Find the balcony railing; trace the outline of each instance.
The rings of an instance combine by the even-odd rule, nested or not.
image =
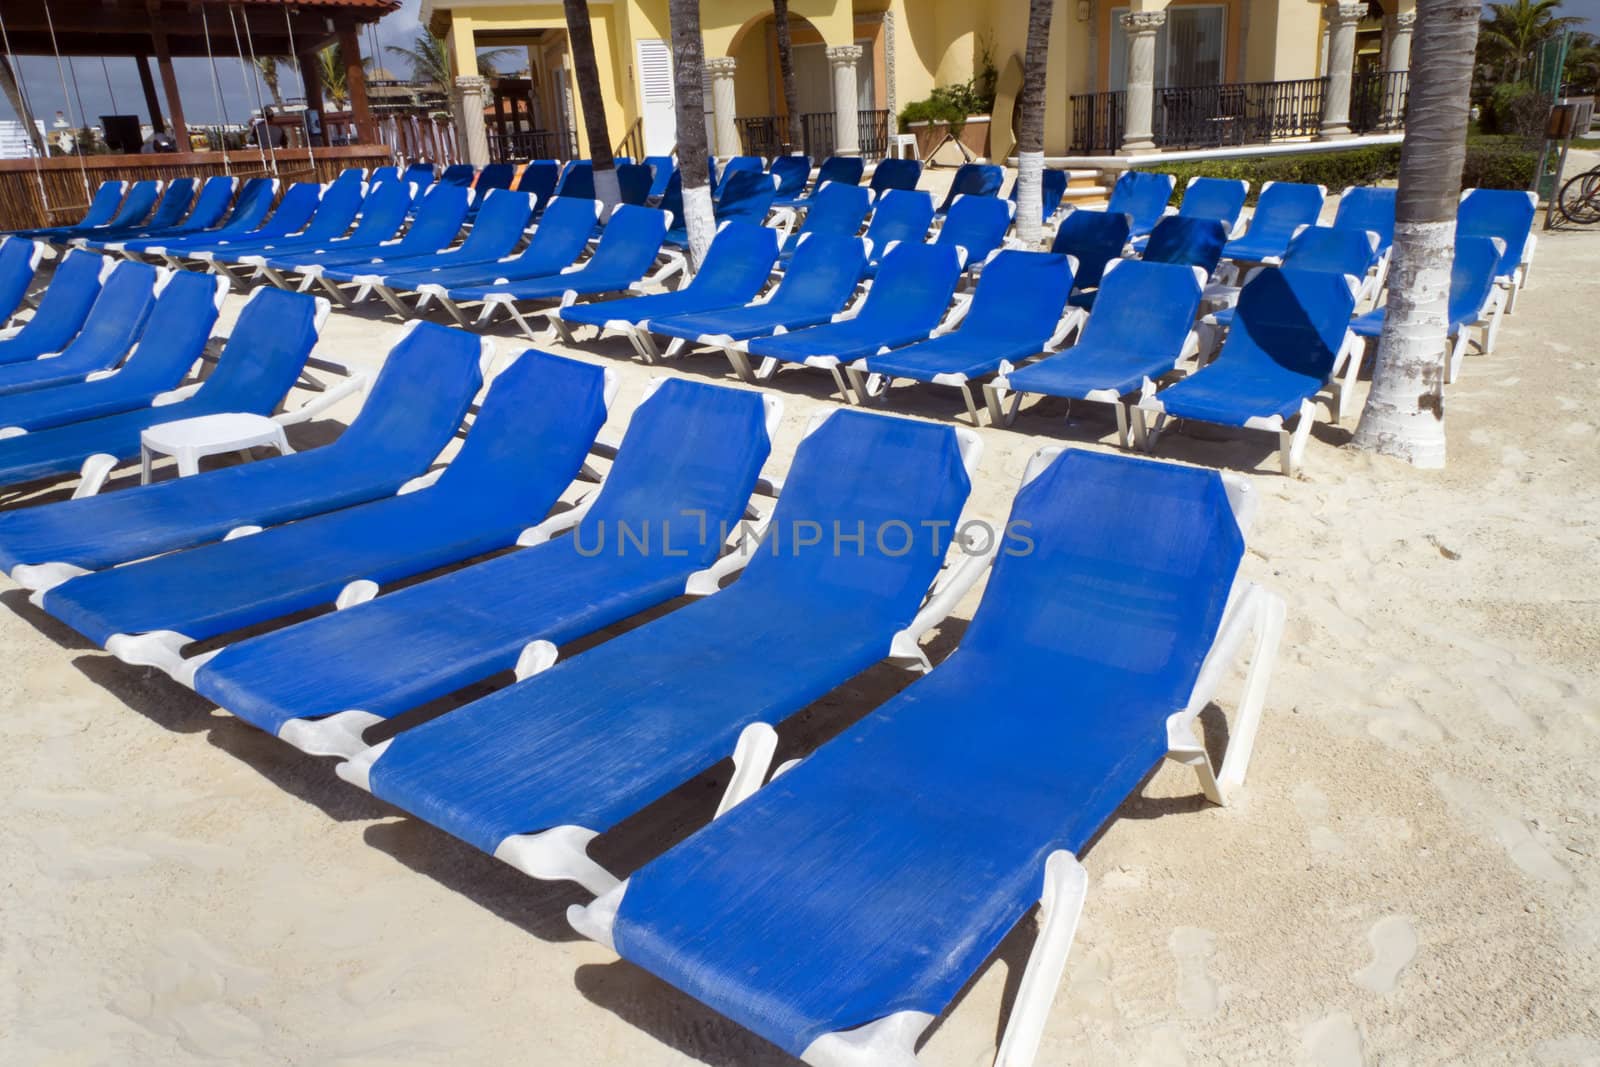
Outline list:
[[[1271,82],[1238,83],[1157,89],[1154,93],[1152,123],[1154,141],[1159,149],[1176,149],[1247,145],[1314,136],[1321,125],[1326,78]],[[1403,127],[1409,72],[1400,71],[1356,75],[1352,81],[1349,121],[1353,133],[1386,132]],[[1075,155],[1114,153],[1120,149],[1126,126],[1126,93],[1118,91],[1071,96],[1072,128],[1071,152]]]
[[[487,131],[490,155],[496,162],[511,163],[539,159],[551,159],[562,160],[577,158],[578,153],[575,135],[569,133],[565,137],[559,131],[536,131],[508,132],[501,138],[498,130],[491,126]]]
[[[780,153],[787,136],[785,120],[777,116],[756,116],[735,119],[741,142],[741,149],[745,154],[771,157]],[[802,113],[802,150],[816,162],[833,155],[836,147],[834,112]],[[890,113],[886,110],[863,110],[858,113],[858,135],[861,154],[866,159],[880,159],[888,153]]]

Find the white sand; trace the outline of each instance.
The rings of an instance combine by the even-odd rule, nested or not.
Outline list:
[[[1472,358],[1448,396],[1450,467],[1428,474],[1342,449],[1348,430],[1318,428],[1300,481],[1278,476],[1267,438],[1170,435],[1164,458],[1253,471],[1264,501],[1246,569],[1288,596],[1290,620],[1247,791],[1235,808],[1208,808],[1178,767],[1162,768],[1086,855],[1093,886],[1039,1063],[1600,1063],[1600,793],[1593,751],[1600,740],[1597,410],[1593,309],[1600,304],[1600,238],[1581,233],[1544,236],[1532,286],[1491,358]],[[121,666],[9,591],[0,618],[0,795],[4,901],[0,906],[0,1061],[7,1064],[284,1063],[784,1064],[792,1061],[721,1017],[569,931],[562,914],[576,887],[542,885],[344,785],[330,768],[230,718],[153,672]],[[1031,936],[1021,929],[936,1026],[922,1058],[937,1067],[988,1063]],[[1030,452],[1051,440],[1110,449],[1113,425],[1102,411],[1067,424],[1056,405],[991,430],[971,513],[1001,517]],[[603,856],[625,870],[710,816],[727,769],[719,768],[603,842]],[[786,726],[786,748],[803,750],[895,692],[907,677],[877,667]],[[786,463],[808,414],[827,405],[824,374],[793,374],[776,386],[787,407],[773,466]],[[398,330],[370,316],[334,315],[325,351],[373,363]],[[587,350],[622,376],[615,431],[652,375],[613,340]],[[954,394],[928,389],[896,393],[897,409],[941,419],[959,411]],[[721,357],[695,357],[666,372],[727,381]],[[942,655],[960,627],[951,625],[934,642]]]

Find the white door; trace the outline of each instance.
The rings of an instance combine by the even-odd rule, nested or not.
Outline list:
[[[670,49],[666,41],[656,39],[641,39],[637,43],[639,82],[641,98],[642,130],[646,155],[666,155],[671,153],[677,141],[673,74]]]

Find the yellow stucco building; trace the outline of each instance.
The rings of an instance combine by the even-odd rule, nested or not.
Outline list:
[[[1050,157],[1326,136],[1397,126],[1403,102],[1415,0],[1056,0],[1051,32],[1045,150]],[[1013,150],[1012,116],[1021,81],[1027,22],[1027,0],[789,0],[800,103],[812,155],[859,152],[874,157],[890,151],[899,110],[935,89],[993,72],[995,93],[989,156],[1002,159]],[[457,114],[469,160],[587,153],[561,3],[521,0],[423,0],[423,21],[447,40],[457,74]],[[676,140],[667,0],[588,0],[613,147],[630,155],[667,154]],[[701,0],[706,62],[706,119],[714,153],[725,156],[769,147],[784,113],[770,0]],[[476,51],[491,48],[527,49],[528,77],[489,83],[477,76]]]

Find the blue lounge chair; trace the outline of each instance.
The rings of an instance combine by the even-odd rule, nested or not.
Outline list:
[[[658,200],[665,192],[669,181],[676,172],[676,164],[671,155],[645,156],[642,162],[652,168],[653,178],[649,199],[653,201]]]
[[[1040,904],[1039,930],[999,1042],[998,1065],[1031,1067],[1040,1043],[1090,883],[1079,857],[1163,758],[1192,766],[1208,799],[1223,803],[1243,785],[1285,617],[1283,599],[1240,576],[1252,496],[1244,482],[1208,471],[1077,451],[1035,457],[1011,514],[1038,551],[1001,557],[958,649],[927,676],[589,905],[568,908],[573,927],[810,1065],[913,1065],[919,1037],[977,975],[1004,939]],[[1248,644],[1252,661],[1220,769],[1214,767],[1193,726],[1231,663]],[[373,767],[374,791],[435,817],[413,775],[389,786],[382,767],[406,746],[404,733]],[[527,756],[542,781],[563,764],[545,748]],[[483,778],[513,775],[496,752]],[[491,802],[473,797],[462,816],[478,816]]]
[[[619,188],[620,203],[637,206],[647,206],[654,179],[653,169],[643,164],[625,163],[617,166],[616,171]]]
[[[81,326],[61,350],[40,358],[0,364],[0,395],[83,380],[87,375],[114,367],[139,340],[161,287],[166,284],[168,273],[145,263],[117,262],[105,278]],[[14,425],[23,426],[27,423],[0,421],[0,426]]]
[[[560,179],[561,168],[554,160],[534,160],[524,165],[523,169],[514,186],[516,191],[530,193],[536,197],[535,208],[535,217],[544,210],[548,203],[555,195],[556,187]]]
[[[163,182],[151,179],[138,181],[131,185],[113,217],[104,224],[61,227],[34,232],[33,236],[54,244],[68,244],[76,237],[91,237],[141,225],[148,221],[161,195]]]
[[[335,182],[323,191],[309,219],[295,230],[269,236],[258,232],[185,249],[185,256],[204,264],[208,270],[235,278],[234,265],[247,256],[262,257],[322,246],[346,233],[363,212],[366,201],[361,188],[352,184]],[[379,222],[389,223],[395,205],[405,202],[408,210],[409,197],[393,182],[387,184],[391,191],[382,195],[376,203],[387,203],[391,209]],[[288,205],[292,188],[262,230],[277,231],[279,218]],[[291,226],[296,219],[291,217],[283,224]],[[244,274],[254,273],[253,265]],[[373,195],[384,187],[379,185]]]
[[[1068,186],[1069,175],[1067,171],[1047,168],[1041,173],[1041,224],[1047,224],[1060,209]],[[1014,203],[1018,201],[1018,191],[1015,179],[1006,197]]]
[[[1060,344],[1077,317],[1063,321],[1067,297],[1072,289],[1072,267],[1068,256],[1018,250],[1000,251],[985,269],[957,327],[909,346],[855,360],[846,368],[858,404],[885,394],[896,378],[952,386],[959,390],[974,426],[979,423],[978,407],[970,383],[997,371],[1003,362],[1019,363]]]
[[[39,242],[20,237],[7,237],[0,241],[0,329],[9,328],[16,314],[21,310],[43,256],[44,247]]]
[[[852,360],[927,339],[941,323],[961,273],[961,256],[953,245],[905,245],[897,247],[886,256],[874,284],[855,314],[841,320],[772,337],[758,338],[730,347],[762,360],[752,379],[747,362],[734,367],[747,380],[770,380],[783,363],[829,370],[841,399],[850,398],[843,367]]]
[[[467,187],[471,186],[477,170],[471,163],[458,163],[447,166],[438,178],[438,183]]]
[[[415,209],[410,226],[401,237],[365,247],[308,255],[290,255],[269,259],[262,270],[275,284],[289,287],[284,274],[299,274],[298,290],[306,292],[316,283],[343,305],[352,302],[340,287],[342,280],[330,277],[329,272],[347,268],[370,272],[386,270],[387,265],[408,263],[422,257],[436,256],[452,245],[467,219],[469,192],[459,187],[436,184]]]
[[[870,244],[873,257],[879,260],[891,245],[902,243],[924,243],[932,226],[934,207],[931,194],[921,190],[889,190],[873,200],[873,208],[865,237]]]
[[[1197,176],[1189,179],[1177,212],[1178,217],[1197,219],[1213,219],[1221,222],[1228,237],[1237,236],[1241,214],[1249,191],[1249,182],[1241,179],[1225,179]]]
[[[551,324],[566,343],[574,343],[571,325],[595,326],[599,338],[611,332],[626,336],[641,359],[652,363],[660,356],[651,334],[651,319],[739,308],[757,296],[766,284],[777,261],[778,247],[777,232],[771,228],[746,222],[730,222],[719,229],[700,268],[686,284],[674,291],[561,307],[551,317]]]
[[[152,296],[144,278],[136,292],[119,302],[125,307],[137,300],[150,307],[131,307],[125,320],[103,326],[96,322],[100,305],[119,296],[116,273],[108,281],[83,333],[56,359],[45,363],[72,362],[51,382],[18,383],[2,372],[29,370],[29,365],[0,369],[0,427],[36,431],[152,406],[159,397],[180,385],[185,375],[202,357],[228,287],[224,280],[210,275],[182,272],[165,274]],[[154,271],[145,264],[123,263],[118,270],[131,267]],[[119,369],[106,369],[131,348]],[[91,357],[78,355],[84,348],[92,349]],[[92,373],[82,369],[99,364]]]
[[[728,222],[739,221],[762,224],[771,209],[778,179],[762,170],[738,170],[728,173],[723,182],[721,195],[714,205],[714,219],[720,225]],[[664,243],[674,249],[686,249],[688,245],[687,228],[681,217],[681,185],[678,191],[678,223],[668,230]],[[679,270],[687,268],[680,255],[671,257]],[[668,206],[664,199],[663,208]]]
[[[107,277],[115,266],[115,261],[86,250],[71,250],[63,257],[40,298],[37,309],[26,322],[0,331],[0,365],[31,361],[47,354],[62,351],[80,331]]]
[[[238,183],[237,179],[229,176],[217,175],[209,178],[201,185],[197,196],[193,196],[193,206],[179,221],[166,225],[160,225],[162,213],[159,209],[150,226],[136,233],[119,237],[102,236],[86,240],[86,246],[120,253],[128,240],[161,238],[205,231],[217,226],[233,202]],[[168,186],[166,197],[170,198],[177,183]]]
[[[1503,261],[1503,242],[1497,237],[1458,236],[1454,248],[1447,311],[1447,352],[1445,382],[1454,383],[1459,376],[1461,364],[1474,327],[1480,328],[1479,350],[1486,355],[1493,352],[1506,294],[1495,284]],[[1351,329],[1362,339],[1376,341],[1382,333],[1386,309],[1381,305],[1352,320]]]
[[[659,209],[622,205],[614,211],[592,256],[580,266],[560,273],[483,286],[449,289],[448,296],[455,302],[478,300],[483,303],[477,322],[480,326],[491,322],[497,309],[504,310],[530,338],[536,336],[519,304],[556,302],[559,309],[572,305],[579,296],[596,296],[627,291],[644,278],[656,262],[667,227],[667,214]],[[548,214],[539,231],[549,225]]]
[[[563,171],[553,196],[592,200],[597,199],[594,183],[592,160],[574,160],[569,162]]]
[[[101,182],[91,200],[83,217],[74,224],[9,231],[10,236],[44,239],[52,234],[75,229],[85,229],[108,225],[115,216],[128,190],[128,183],[122,180],[106,180]]]
[[[477,174],[470,191],[470,198],[466,220],[469,223],[474,220],[489,194],[495,190],[511,189],[517,174],[516,165],[508,163],[487,164]]]
[[[356,166],[343,168],[335,178],[332,184],[364,185],[367,181],[367,170],[362,167]],[[379,172],[374,170],[374,176]]]
[[[1314,398],[1328,385],[1334,394],[1328,405],[1336,421],[1344,418],[1365,347],[1350,329],[1356,280],[1329,274],[1276,268],[1259,273],[1241,292],[1236,321],[1216,359],[1192,375],[1154,395],[1141,398],[1134,416],[1147,424],[1141,438],[1153,449],[1166,419],[1173,417],[1277,433],[1282,471],[1291,476],[1298,472],[1316,412]]]
[[[251,295],[212,374],[191,394],[164,405],[112,415],[0,441],[0,487],[79,472],[77,495],[93,495],[120,461],[139,456],[141,431],[154,425],[226,411],[270,415],[289,392],[301,374],[329,306],[325,300],[263,287]]]
[[[537,878],[572,880],[597,893],[611,890],[617,880],[584,852],[588,841],[733,752],[736,784],[723,798],[728,806],[765,776],[776,737],[772,726],[884,658],[918,669],[927,665],[916,638],[946,612],[944,591],[918,611],[951,541],[950,531],[970,490],[969,469],[980,448],[969,430],[839,410],[800,444],[769,525],[768,547],[753,552],[743,575],[730,586],[537,675],[379,743],[338,767],[339,775]],[[839,549],[834,532],[866,530],[864,542]],[[782,655],[783,670],[770,669],[773,655]]]
[[[389,165],[373,168],[367,178],[367,184],[369,188],[374,188],[383,183],[397,183],[401,180],[398,167]]]
[[[215,239],[244,233],[260,225],[271,210],[278,188],[277,179],[262,177],[246,180],[232,199],[232,206],[206,226],[196,226],[196,216],[202,214],[199,206],[182,225],[164,234],[145,237],[136,237],[108,243],[105,250],[119,252],[129,258],[145,255],[167,258],[170,266],[177,267],[178,259],[165,256],[167,247],[194,237]],[[211,186],[209,180],[201,195],[202,200]]]
[[[1215,271],[1220,261],[1222,250],[1227,241],[1227,229],[1221,219],[1176,215],[1164,219],[1155,226],[1145,243],[1141,258],[1150,262],[1173,263],[1201,268],[1207,278]]]
[[[837,182],[850,185],[860,185],[865,173],[865,162],[859,157],[848,157],[832,156],[822,163],[811,189],[811,194],[800,196],[791,202],[781,205],[800,210],[809,207],[809,195],[814,195],[816,190],[831,182]],[[878,194],[874,191],[875,200]]]
[[[829,234],[851,238],[860,232],[872,205],[871,193],[864,187],[840,184],[822,187],[810,200],[810,207],[799,227],[784,239],[781,254],[784,261],[791,257],[803,236],[809,234]]]
[[[1075,209],[1062,219],[1052,243],[1052,252],[1073,256],[1077,264],[1074,280],[1075,288],[1081,292],[1091,291],[1099,286],[1101,278],[1108,264],[1117,260],[1129,242],[1131,219],[1125,214]]]
[[[1458,208],[1456,232],[1458,236],[1497,237],[1505,244],[1497,279],[1507,290],[1505,313],[1512,313],[1521,290],[1525,287],[1538,240],[1531,230],[1537,211],[1537,195],[1527,191],[1487,189],[1471,189],[1463,192]]]
[[[810,178],[811,162],[809,156],[802,154],[773,157],[769,172],[778,179],[774,202],[775,207],[790,206],[802,195]]]
[[[193,177],[179,177],[166,184],[157,203],[148,218],[121,225],[111,225],[71,237],[67,242],[75,247],[88,247],[92,241],[97,247],[109,240],[139,236],[152,232],[159,233],[178,226],[189,213],[195,201],[197,183]]]
[[[291,237],[262,251],[228,255],[232,262],[240,268],[250,267],[283,289],[291,286],[282,272],[295,272],[313,262],[342,263],[361,260],[386,241],[394,240],[406,225],[412,206],[409,184],[386,182],[374,187],[363,201],[359,218],[348,234],[331,238]],[[456,186],[439,189],[440,196],[464,199],[466,194]],[[456,213],[452,235],[460,224],[460,215]]]
[[[436,181],[436,171],[432,163],[414,162],[409,164],[401,176],[402,180],[416,185],[420,192],[430,188]]]
[[[314,449],[95,496],[0,514],[0,568],[29,590],[45,589],[75,575],[390,496],[421,476],[454,436],[479,388],[493,348],[473,336],[435,324],[412,323],[390,351],[358,415],[333,443]]]
[[[783,277],[771,296],[739,308],[650,320],[650,332],[673,338],[663,355],[676,356],[687,341],[720,348],[743,377],[751,378],[746,354],[732,346],[737,342],[783,330],[792,331],[829,322],[842,310],[862,279],[867,260],[863,239],[818,234],[803,239]]]
[[[490,263],[460,266],[434,272],[426,279],[414,275],[404,283],[418,292],[418,300],[411,313],[422,313],[432,302],[438,302],[459,325],[468,323],[457,302],[474,302],[482,299],[482,294],[495,287],[557,274],[573,264],[587,250],[590,234],[602,208],[598,201],[557,198],[548,205],[527,247],[518,255]]]
[[[1003,361],[997,377],[983,387],[992,425],[1012,425],[1022,401],[1030,394],[1110,404],[1115,410],[1119,440],[1125,445],[1137,443],[1138,420],[1130,424],[1128,405],[1153,392],[1157,381],[1199,350],[1194,323],[1204,280],[1196,267],[1118,259],[1107,267],[1099,288],[1100,296],[1071,348],[1020,368]]]
[[[1396,215],[1397,189],[1371,186],[1352,186],[1345,189],[1340,195],[1332,227],[1336,229],[1375,233],[1378,238],[1378,255],[1387,255],[1394,238]]]
[[[1292,240],[1279,265],[1285,268],[1346,275],[1364,280],[1356,298],[1358,305],[1367,295],[1376,293],[1378,276],[1370,273],[1381,260],[1378,235],[1372,231],[1316,226],[1302,227]],[[1239,289],[1235,287],[1210,286],[1203,297],[1209,303],[1223,304],[1203,317],[1202,346],[1202,353],[1214,352],[1222,333],[1232,326]],[[1265,268],[1255,268],[1243,278],[1246,283],[1256,273]]]
[[[922,163],[918,160],[910,159],[887,158],[879,161],[875,166],[869,184],[875,198],[890,190],[915,190],[922,173]]]
[[[1321,185],[1269,181],[1262,185],[1254,212],[1243,235],[1229,241],[1223,252],[1223,258],[1240,263],[1274,262],[1281,259],[1294,235],[1301,227],[1316,224],[1324,203],[1326,191]]]
[[[324,191],[321,185],[314,183],[295,183],[288,188],[269,217],[262,213],[253,224],[235,229],[230,226],[219,232],[196,234],[162,240],[145,250],[150,254],[161,256],[170,266],[179,267],[187,259],[198,259],[200,253],[229,246],[227,242],[245,242],[266,241],[300,232],[310,223],[321,203]],[[355,201],[359,202],[358,186]]]
[[[960,249],[964,266],[969,271],[979,271],[1004,245],[1006,233],[1012,222],[1015,203],[994,196],[984,197],[960,196],[952,205],[933,243]]]
[[[954,174],[945,198],[936,212],[936,219],[943,219],[957,198],[962,196],[979,197],[998,197],[1003,185],[1004,173],[1001,167],[991,164],[967,163],[961,165]]]
[[[1137,171],[1126,171],[1115,183],[1104,214],[1122,214],[1128,216],[1130,223],[1130,238],[1135,239],[1149,234],[1165,214],[1175,183],[1175,177],[1171,175]]]
[[[553,658],[554,648],[701,587],[723,544],[723,534],[737,526],[769,451],[769,437],[782,407],[773,397],[682,380],[663,380],[633,414],[606,480],[583,504],[541,524],[528,547],[350,608],[230,645],[193,675],[195,690],[303,751],[352,757],[365,747],[361,733],[377,722],[508,669],[520,676]],[[649,527],[653,546],[618,540],[622,531]],[[320,650],[310,662],[300,658],[308,647]]]
[[[606,374],[597,367],[530,350],[498,375],[460,451],[436,482],[411,492],[305,519],[254,534],[72,578],[34,597],[41,607],[128,663],[160,667],[179,678],[199,665],[177,658],[183,646],[325,604],[351,605],[376,595],[380,583],[397,581],[514,546],[523,530],[540,523],[578,473],[606,416]]]
[[[734,175],[742,173],[751,174],[763,174],[766,170],[766,162],[759,156],[735,156],[722,166],[720,177],[713,188],[713,200],[720,200],[729,188],[729,184]]]

